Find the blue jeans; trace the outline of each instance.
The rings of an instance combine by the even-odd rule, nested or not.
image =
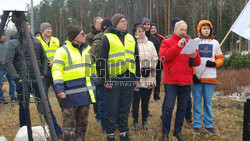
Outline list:
[[[198,83],[197,84],[193,84],[192,88],[193,100],[193,115],[194,119],[192,125],[193,127],[197,128],[201,128],[202,124],[202,99],[203,97],[204,109],[204,119],[203,123],[206,128],[211,128],[214,126],[212,108],[212,104],[213,90],[215,85],[214,84]]]
[[[104,121],[105,123],[104,119],[105,120],[104,116],[105,108],[105,89],[104,84],[100,84],[97,86],[98,100],[98,113],[101,123],[102,129],[105,129],[105,126]]]
[[[62,134],[62,130],[60,126],[58,125],[55,117],[51,108],[50,102],[49,102],[47,89],[45,87],[45,79],[43,79],[43,83],[45,91],[45,93],[47,97],[49,106],[49,111],[50,109],[52,119],[56,133],[58,134]],[[26,119],[25,116],[25,110],[24,103],[19,103],[19,117],[20,127],[27,125]],[[22,91],[22,82],[17,82],[16,85],[16,90],[18,94],[18,100],[22,102],[24,99],[24,97]],[[31,79],[32,88],[34,89],[35,95],[35,96],[39,98],[41,97],[40,94],[38,85],[37,81],[33,79],[32,81]],[[28,90],[30,94],[31,91],[31,87],[28,83]]]
[[[177,109],[175,121],[174,134],[178,134],[181,133],[182,128],[185,114],[186,112],[187,106],[188,96],[190,93],[191,89],[191,85],[183,85],[183,86],[172,84],[166,84],[164,85],[165,89],[165,95],[162,107],[162,132],[168,134],[170,133],[171,122],[173,109],[174,109],[176,99],[177,97]]]
[[[9,85],[9,94],[11,98],[15,98],[15,86],[16,88],[14,80],[13,81],[8,73],[7,76],[6,74],[7,78]],[[0,70],[0,83],[2,87],[2,83],[2,82],[4,78],[4,76],[6,73],[6,70]],[[0,99],[5,99],[5,97],[4,97],[2,88],[1,86],[0,90]]]

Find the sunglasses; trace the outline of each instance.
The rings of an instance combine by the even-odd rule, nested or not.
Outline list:
[[[85,34],[84,32],[79,34],[82,36],[86,35]]]

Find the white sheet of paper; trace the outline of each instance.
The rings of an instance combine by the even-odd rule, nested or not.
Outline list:
[[[190,39],[181,52],[181,54],[192,54],[194,51],[195,53],[195,51],[197,48],[201,40],[199,39]]]

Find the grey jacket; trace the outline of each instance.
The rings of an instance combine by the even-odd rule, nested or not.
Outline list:
[[[8,43],[5,58],[5,65],[6,63],[7,70],[15,82],[23,78],[23,73],[21,70],[21,65],[25,64],[28,71],[28,74],[31,79],[35,79],[36,78],[35,76],[34,69],[32,64],[31,57],[29,54],[28,45],[27,47],[27,42],[26,38],[23,38],[22,41],[23,46],[22,51],[23,49],[23,55],[24,61],[22,64],[20,51],[20,47],[18,44],[18,40],[17,35],[13,35]],[[34,44],[34,48],[37,61],[41,75],[44,76],[47,74],[48,64],[47,65],[48,62],[46,54],[42,46],[42,45],[38,39],[32,37],[33,42]]]
[[[0,42],[0,68],[1,70],[6,68],[4,64],[4,58],[6,50],[6,42]]]

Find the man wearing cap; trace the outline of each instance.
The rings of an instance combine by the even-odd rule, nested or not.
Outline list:
[[[159,57],[159,49],[161,44],[157,37],[151,34],[150,30],[151,28],[151,23],[150,19],[146,18],[143,18],[142,23],[142,24],[145,28],[146,32],[146,35],[149,41],[153,42],[154,45],[156,49],[158,55]],[[155,101],[160,100],[160,89],[161,75],[162,67],[161,63],[162,64],[160,60],[159,59],[156,69],[157,69],[156,72],[156,87],[154,89],[154,99]]]
[[[109,33],[106,33],[101,41],[100,54],[100,58],[105,59],[101,63],[101,76],[105,78],[106,97],[105,98],[105,127],[108,141],[115,141],[115,120],[118,116],[118,126],[120,133],[120,141],[132,141],[129,137],[128,128],[128,121],[129,111],[133,96],[135,86],[136,76],[139,76],[139,70],[138,52],[135,41],[133,36],[127,32],[127,22],[126,17],[122,14],[115,14],[111,19],[113,27],[109,27]]]
[[[190,54],[181,54],[182,49],[184,48],[185,44],[189,39],[182,37],[186,35],[187,29],[187,23],[182,20],[175,24],[173,37],[163,41],[162,42],[159,54],[163,63],[164,73],[164,79],[165,95],[162,107],[162,137],[161,141],[169,141],[169,136],[171,124],[172,114],[174,107],[176,98],[178,99],[177,106],[175,121],[174,136],[180,141],[185,141],[184,137],[181,134],[181,132],[187,105],[188,97],[191,91],[191,85],[193,84],[193,66],[198,66],[199,66],[201,61],[199,55],[198,50]],[[192,67],[189,63],[190,58],[194,62]]]
[[[65,45],[61,47],[56,51],[54,59],[54,63],[52,67],[52,73],[55,93],[62,99],[62,105],[64,110],[62,111],[63,119],[63,131],[64,141],[70,141],[72,140],[77,141],[84,140],[87,126],[87,122],[89,111],[89,104],[95,103],[95,87],[98,83],[96,76],[96,71],[95,64],[91,57],[91,48],[86,42],[86,36],[80,26],[71,25],[67,27],[68,40],[65,41]]]
[[[28,125],[27,124],[25,110],[25,104],[23,104],[24,99],[23,92],[23,85],[24,85],[28,88],[28,92],[34,94],[36,97],[41,98],[40,93],[38,85],[35,74],[34,68],[32,64],[32,59],[29,53],[28,47],[28,43],[23,31],[24,31],[24,27],[21,28],[23,36],[22,40],[23,46],[20,46],[19,42],[20,42],[17,34],[11,37],[11,39],[8,43],[5,58],[5,62],[4,62],[6,65],[7,71],[16,83],[16,90],[18,95],[19,107],[19,121],[20,127]],[[44,78],[47,73],[48,67],[48,60],[46,56],[46,54],[39,40],[33,37],[31,37],[32,41],[34,45],[34,48],[36,59],[42,79],[45,92],[46,95],[48,100],[49,108],[54,126],[56,133],[60,138],[62,134],[62,132],[61,127],[57,124],[56,117],[55,117],[51,108],[50,102],[49,102],[47,90],[45,86],[45,80]],[[27,77],[23,71],[23,69],[29,70],[28,71]],[[28,83],[24,83],[23,79],[28,79]],[[30,30],[30,26],[28,21],[27,20],[27,25],[29,30]],[[31,87],[33,90],[35,91],[31,91]]]
[[[190,127],[191,125],[192,127],[192,104],[191,91],[190,94],[188,96],[187,107],[185,117],[186,121]],[[176,23],[184,19],[180,18],[181,17],[175,17],[177,18],[173,18],[171,22],[172,33],[166,36],[168,37],[166,37],[167,39],[172,37],[174,33],[174,28]],[[190,39],[191,39],[191,36],[186,33],[185,38]],[[189,60],[191,61],[190,64],[192,67],[191,63],[192,65],[192,59]]]
[[[171,25],[172,33],[168,34],[165,38],[167,39],[172,37],[174,33],[175,22],[176,23],[184,19],[181,19],[183,18],[177,17],[175,18],[173,18],[171,22]],[[189,39],[191,39],[191,36],[187,34],[186,33],[186,37]]]
[[[49,90],[50,85],[54,86],[53,85],[53,81],[52,77],[51,70],[53,63],[54,56],[56,51],[60,46],[60,44],[59,40],[55,37],[52,36],[52,27],[50,23],[46,22],[45,22],[41,24],[40,27],[41,36],[37,37],[38,41],[39,39],[46,53],[46,55],[48,59],[48,72],[45,77],[46,87]],[[62,105],[60,99],[57,97],[58,102],[60,107],[62,108]]]

